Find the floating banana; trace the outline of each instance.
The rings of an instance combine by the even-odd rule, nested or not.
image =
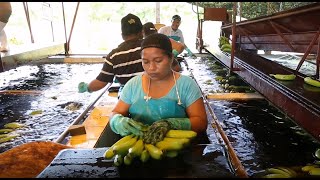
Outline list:
[[[305,84],[304,82],[303,87],[306,91],[315,92],[320,92],[320,88],[310,85],[306,83]]]
[[[308,84],[316,87],[320,87],[320,81],[315,80],[310,77],[305,77],[304,80],[304,82]]]
[[[287,75],[283,74],[270,74],[270,76],[272,76],[279,80],[285,80],[290,81],[295,79],[296,77],[296,75],[292,74]]]

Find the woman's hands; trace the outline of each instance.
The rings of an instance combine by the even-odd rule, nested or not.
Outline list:
[[[189,118],[168,118],[166,119],[157,121],[152,124],[144,134],[143,137],[145,143],[148,143],[155,144],[158,142],[163,140],[169,130],[173,129],[178,130],[191,130],[191,123]]]
[[[132,134],[133,134],[136,136],[142,137],[143,136],[143,132],[147,130],[148,126],[140,122],[138,122],[130,118],[124,116],[120,114],[115,114],[110,120],[110,126],[113,132],[117,133],[115,134],[119,134],[122,136],[126,136]]]

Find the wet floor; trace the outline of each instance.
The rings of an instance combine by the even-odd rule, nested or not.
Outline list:
[[[77,86],[80,81],[88,82],[97,76],[102,66],[101,64],[46,64],[48,65],[28,66],[24,66],[4,72],[0,74],[0,91],[7,90],[31,90],[39,93],[17,94],[0,94],[0,130],[7,122],[19,122],[26,126],[15,131],[21,135],[11,141],[0,144],[0,152],[3,152],[11,148],[27,142],[39,140],[55,140],[69,125],[100,93],[78,93]],[[238,102],[226,101],[218,101],[210,100],[210,105],[221,123],[221,125],[247,172],[249,176],[254,176],[266,168],[279,165],[288,166],[304,165],[314,160],[312,154],[320,145],[301,129],[297,126],[281,112],[265,100],[245,101]],[[217,79],[218,76],[225,76],[227,71],[225,67],[220,67],[218,71],[213,69],[214,58],[207,56],[194,59],[187,59],[188,66],[199,84],[204,94],[218,92],[224,92],[229,91]],[[82,105],[79,110],[71,110],[64,107],[71,102],[75,102]],[[213,131],[210,127],[208,130],[208,138],[213,142],[217,142],[216,136],[212,135]],[[238,85],[244,87],[248,85],[238,78]],[[42,111],[38,114],[34,115],[31,114],[36,111]],[[182,63],[184,69],[188,68]],[[186,70],[183,74],[189,74]],[[212,116],[207,118],[211,120]]]

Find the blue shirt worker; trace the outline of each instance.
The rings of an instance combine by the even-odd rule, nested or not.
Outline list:
[[[155,33],[146,37],[143,41],[141,46],[142,64],[144,70],[143,74],[136,76],[128,81],[124,87],[119,99],[110,116],[110,126],[113,132],[122,136],[133,134],[155,140],[154,143],[162,140],[167,131],[171,129],[192,130],[196,132],[205,132],[207,127],[207,116],[200,88],[194,80],[188,76],[183,75],[171,69],[173,59],[172,46],[169,38],[165,35],[159,33]],[[161,132],[151,130],[161,126]],[[148,130],[145,129],[148,125]]]

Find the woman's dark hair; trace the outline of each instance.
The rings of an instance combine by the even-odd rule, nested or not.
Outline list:
[[[141,47],[141,51],[146,48],[151,47],[159,48],[160,49],[164,50],[165,53],[170,57],[172,57],[172,45],[170,40],[166,35],[158,33],[157,33],[147,36],[142,42]]]

